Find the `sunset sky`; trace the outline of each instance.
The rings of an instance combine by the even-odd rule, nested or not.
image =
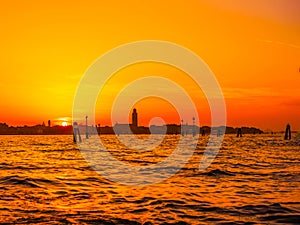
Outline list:
[[[86,69],[99,57],[111,49],[128,42],[144,40],[161,40],[173,42],[190,49],[205,61],[217,78],[224,94],[227,107],[227,124],[231,126],[255,126],[264,129],[283,130],[288,122],[292,124],[292,129],[300,131],[300,0],[294,0],[172,0],[160,1],[156,0],[100,1],[13,1],[2,1],[0,9],[0,26],[1,30],[0,45],[0,68],[1,80],[0,85],[1,103],[0,122],[5,122],[11,125],[40,124],[44,121],[67,120],[71,117],[73,101],[77,86]],[[173,80],[187,89],[196,103],[202,125],[210,125],[210,112],[203,95],[182,71],[170,66],[150,63],[129,66],[119,72],[109,81],[103,91],[104,100],[97,108],[97,124],[110,125],[109,115],[114,95],[129,82],[141,76],[160,75]],[[136,105],[140,116],[140,124],[147,125],[152,116],[163,116],[167,122],[177,121],[176,111],[163,101],[155,99],[147,99]]]

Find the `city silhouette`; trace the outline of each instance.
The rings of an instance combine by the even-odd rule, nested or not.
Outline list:
[[[113,126],[100,126],[100,124],[96,125],[88,125],[87,116],[84,118],[86,122],[85,124],[80,124],[75,121],[76,125],[61,126],[57,125],[51,126],[51,122],[52,121],[48,120],[47,127],[44,122],[42,124],[31,126],[26,126],[28,125],[14,127],[9,125],[5,123],[0,123],[0,135],[72,135],[75,131],[77,132],[80,130],[87,132],[85,134],[88,139],[88,135],[93,135],[100,134],[98,135],[113,134],[119,135],[122,134],[166,134],[171,134],[175,135],[179,134],[184,135],[193,135],[200,134],[203,136],[211,134],[214,134],[218,136],[223,135],[220,131],[225,127],[196,126],[194,123],[194,118],[192,118],[193,124],[188,124],[182,120],[180,124],[150,125],[150,127],[143,126],[139,126],[138,119],[138,114],[137,109],[134,108],[131,117],[131,124],[121,123],[117,123]],[[264,132],[258,128],[252,127],[240,127],[236,128],[228,126],[226,126],[225,130],[225,134],[238,134],[239,138],[243,134],[261,134]]]

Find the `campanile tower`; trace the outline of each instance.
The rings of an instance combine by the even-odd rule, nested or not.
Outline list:
[[[138,115],[136,110],[134,107],[132,115],[132,124],[134,127],[138,127]]]

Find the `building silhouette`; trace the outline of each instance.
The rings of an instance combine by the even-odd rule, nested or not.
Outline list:
[[[134,108],[132,113],[132,117],[131,119],[132,123],[130,124],[124,124],[116,123],[113,128],[116,134],[127,134],[134,133],[136,134],[145,132],[146,134],[149,133],[149,128],[148,131],[145,131],[142,127],[138,127],[138,116],[136,108]]]
[[[132,126],[134,127],[138,127],[138,116],[137,111],[134,107],[132,115]]]

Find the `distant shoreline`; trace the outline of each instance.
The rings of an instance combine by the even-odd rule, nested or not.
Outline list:
[[[212,133],[220,135],[227,134],[237,134],[238,129],[242,129],[242,134],[263,134],[264,132],[258,128],[252,127],[238,127],[236,128],[228,126],[224,127],[214,127],[204,126],[200,127],[192,125],[185,125],[169,124],[161,126],[157,126],[153,125],[149,127],[140,126],[136,127],[129,124],[123,124],[123,126],[114,125],[114,127],[108,126],[102,126],[104,127],[96,126],[88,126],[88,134],[91,135],[100,134],[98,135],[117,134],[128,134],[132,133],[137,134],[181,134],[185,135],[194,134],[198,134],[203,136]],[[73,126],[57,126],[59,125],[51,126],[40,125],[30,126],[17,126],[19,127],[10,126],[5,123],[0,123],[0,135],[73,135]],[[81,135],[85,135],[86,131],[86,126],[82,125],[78,127],[80,128]]]

